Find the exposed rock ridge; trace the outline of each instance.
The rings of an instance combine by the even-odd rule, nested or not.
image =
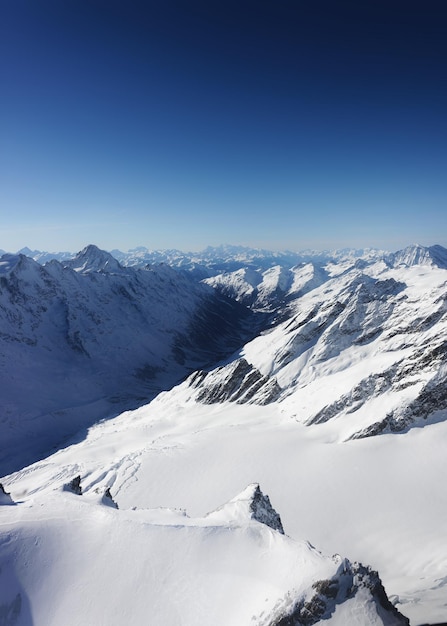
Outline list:
[[[11,493],[6,492],[2,483],[0,483],[0,505],[14,505],[15,503],[12,498],[10,494]]]
[[[250,509],[252,513],[252,518],[259,522],[264,524],[284,535],[284,531],[280,516],[272,506],[268,495],[263,494],[260,488],[259,484],[253,484],[254,490],[251,499]]]
[[[422,390],[416,398],[405,406],[395,409],[386,415],[384,419],[375,423],[353,435],[351,439],[358,439],[381,434],[403,432],[420,420],[426,420],[438,411],[443,411],[447,409],[447,372],[444,368],[432,379],[424,386]]]
[[[399,391],[413,385],[422,380],[423,374],[429,374],[441,367],[434,377],[425,384],[416,398],[403,407],[395,410],[387,415],[384,420],[377,422],[353,435],[353,439],[375,435],[384,432],[401,432],[418,418],[426,419],[435,411],[447,408],[447,374],[443,365],[447,360],[447,341],[441,340],[434,344],[429,344],[426,348],[414,352],[409,358],[401,360],[383,371],[366,377],[350,391],[331,404],[325,407],[307,421],[307,425],[324,423],[343,412],[352,413],[361,408],[366,402],[388,390]]]
[[[253,520],[267,526],[272,529],[284,535],[284,531],[280,516],[272,506],[268,495],[263,493],[258,483],[252,483],[246,487],[243,491],[229,501],[208,514],[206,517],[208,521],[223,523],[227,524],[231,523],[239,525],[245,525]]]
[[[347,560],[343,560],[336,575],[330,579],[317,581],[312,585],[313,594],[299,599],[288,614],[273,619],[268,626],[311,626],[331,617],[338,605],[353,597],[361,590],[367,590],[371,595],[377,611],[381,617],[386,615],[385,623],[391,626],[409,626],[409,620],[405,617],[393,606],[388,597],[377,572],[359,563],[351,563]]]
[[[218,368],[208,373],[201,371],[197,372],[191,376],[190,381],[191,387],[199,389],[195,400],[207,404],[221,403],[227,401],[234,402],[238,404],[249,403],[265,405],[275,401],[279,396],[281,389],[275,379],[263,375],[243,358],[241,358],[229,364]]]

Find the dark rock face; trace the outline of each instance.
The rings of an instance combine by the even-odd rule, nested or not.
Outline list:
[[[353,439],[377,435],[386,432],[402,432],[420,419],[427,420],[435,411],[447,409],[447,371],[444,371],[444,365],[447,361],[447,342],[442,339],[413,352],[411,356],[396,363],[387,369],[364,379],[348,393],[343,395],[335,402],[325,407],[309,419],[307,424],[320,424],[326,422],[342,412],[353,413],[371,399],[390,389],[395,391],[399,391],[421,379],[422,374],[436,372],[432,379],[426,383],[417,397],[406,405],[389,413],[383,420],[377,422],[353,435]],[[421,323],[417,319],[415,323]]]
[[[369,591],[380,615],[386,614],[388,626],[409,626],[409,620],[397,611],[388,598],[377,572],[358,563],[351,563],[345,560],[342,564],[337,575],[329,580],[316,581],[313,585],[314,595],[309,599],[298,601],[290,614],[274,620],[269,626],[311,626],[331,617],[337,606],[355,595],[361,588],[365,588]]]
[[[244,359],[241,358],[227,365],[219,368],[209,373],[199,372],[193,375],[190,380],[191,386],[199,389],[196,399],[200,402],[207,404],[221,403],[226,401],[235,402],[239,404],[249,403],[265,405],[275,401],[279,396],[281,389],[274,378],[264,376]]]
[[[357,433],[351,438],[358,439],[385,433],[389,433],[404,432],[420,419],[427,420],[434,412],[447,409],[447,376],[438,376],[427,383],[417,398],[412,401],[408,405],[393,411],[387,415],[382,421],[377,422]]]
[[[10,494],[11,493],[6,492],[2,483],[0,483],[0,505],[11,505],[15,504]]]
[[[79,475],[74,478],[68,483],[64,485],[64,489],[65,491],[69,491],[77,495],[82,495],[81,479],[80,475]]]
[[[104,504],[111,507],[112,508],[119,509],[118,505],[114,500],[110,491],[110,487],[107,487],[103,495],[102,502]]]
[[[272,506],[268,495],[264,495],[261,490],[259,485],[257,485],[254,491],[252,501],[250,505],[253,519],[268,526],[284,535],[284,531],[280,516]]]

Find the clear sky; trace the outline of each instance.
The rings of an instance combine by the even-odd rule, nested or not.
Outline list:
[[[292,250],[374,246],[394,250],[414,242],[447,245],[447,1],[377,0],[145,0],[0,0],[0,248],[11,252],[23,248],[76,251],[92,242],[105,249],[138,247],[196,250],[223,243]]]

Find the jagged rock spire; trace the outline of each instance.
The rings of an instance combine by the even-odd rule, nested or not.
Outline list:
[[[207,518],[219,520],[231,520],[238,523],[243,524],[253,520],[266,525],[284,535],[282,523],[279,515],[271,505],[269,497],[262,492],[258,483],[252,483],[238,495],[225,504],[214,511],[208,514]]]
[[[252,491],[250,509],[252,512],[252,518],[259,522],[260,522],[283,534],[284,532],[280,516],[272,506],[268,495],[262,493],[259,484],[255,484],[248,486]]]
[[[0,505],[10,505],[15,504],[10,494],[7,492],[5,490],[2,483],[0,483]]]
[[[82,495],[81,479],[80,475],[79,475],[74,478],[68,483],[64,485],[64,490],[69,491],[77,495]]]
[[[110,489],[111,488],[107,487],[103,495],[102,500],[102,504],[118,509],[119,508],[117,504],[114,500],[111,494]]]

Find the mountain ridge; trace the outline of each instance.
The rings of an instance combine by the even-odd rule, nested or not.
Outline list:
[[[241,258],[171,266],[167,263],[127,267],[95,246],[88,246],[71,260],[41,264],[23,255],[7,255],[0,259],[0,371],[3,408],[0,421],[5,471],[18,470],[1,480],[7,497],[0,513],[19,545],[29,545],[28,560],[39,564],[39,541],[44,542],[41,555],[59,553],[51,584],[65,581],[71,557],[80,565],[83,544],[94,545],[100,562],[111,559],[103,540],[107,516],[119,514],[127,527],[143,533],[134,520],[150,522],[140,540],[159,556],[156,573],[179,588],[173,560],[162,549],[165,536],[178,547],[178,554],[201,562],[199,580],[210,580],[210,598],[221,585],[211,585],[214,572],[208,554],[224,546],[225,563],[233,563],[232,540],[247,557],[237,564],[251,573],[264,537],[281,552],[282,570],[290,552],[275,538],[283,526],[295,537],[307,537],[326,554],[342,553],[350,559],[346,571],[313,578],[303,597],[294,582],[277,602],[266,588],[269,612],[254,603],[250,616],[238,623],[278,624],[390,625],[395,617],[387,611],[394,605],[415,624],[442,620],[447,582],[440,574],[447,563],[445,528],[447,505],[440,489],[445,463],[447,432],[446,388],[447,272],[443,266],[444,248],[414,246],[391,256],[346,256],[282,265],[277,257],[245,263]],[[48,607],[49,597],[34,594],[34,583],[24,575],[3,601],[11,614]],[[135,539],[117,528],[115,536],[137,560]],[[68,538],[73,534],[67,512],[83,524],[76,542],[77,558]],[[58,623],[66,623],[68,587],[62,587]],[[191,532],[191,520],[206,519],[205,511],[211,511],[206,532]],[[281,511],[281,520],[259,487],[265,484]],[[176,626],[177,616],[163,608],[161,621]],[[384,592],[374,572],[378,571],[392,602],[381,606]],[[79,476],[80,493],[63,489]],[[244,607],[234,595],[228,607],[236,612]],[[21,559],[6,563],[9,572],[23,566]],[[130,611],[127,601],[117,589],[121,610]],[[62,533],[67,539],[63,547],[50,542]],[[147,619],[144,596],[138,597],[139,606]],[[151,568],[143,564],[144,576],[152,581]],[[259,530],[259,520],[277,528]],[[83,564],[78,575],[91,576]],[[355,564],[370,563],[373,570]],[[361,606],[360,619],[352,621]]]

